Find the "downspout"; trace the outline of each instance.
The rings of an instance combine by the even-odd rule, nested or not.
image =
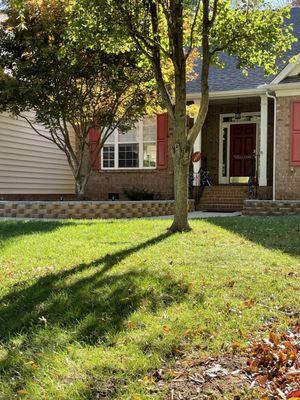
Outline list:
[[[268,98],[272,98],[274,101],[274,121],[273,144],[273,193],[272,198],[274,202],[276,199],[276,146],[277,142],[276,138],[277,132],[277,99],[275,95],[271,95],[266,89],[266,95]]]

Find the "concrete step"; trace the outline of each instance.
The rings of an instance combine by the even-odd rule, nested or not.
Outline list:
[[[223,197],[226,198],[243,198],[247,197],[248,193],[218,193],[208,192],[204,192],[202,195],[202,197],[217,198]]]
[[[197,205],[196,207],[196,211],[200,211],[223,212],[231,212],[242,211],[243,207],[242,206],[240,207],[227,205],[223,205],[219,204],[221,205],[215,205],[205,206]]]
[[[216,206],[222,204],[231,206],[229,205],[236,207],[236,206],[241,207],[245,206],[243,201],[238,202],[236,201],[225,201],[224,199],[221,201],[202,201],[202,200],[198,203],[202,206],[212,206],[216,205]]]
[[[240,202],[245,200],[246,198],[246,196],[207,196],[207,195],[201,197],[201,201],[209,201],[214,202],[223,201],[238,201]]]
[[[209,188],[205,188],[203,193],[218,194],[227,195],[225,194],[231,195],[236,194],[243,195],[247,194],[248,190],[229,191],[219,190],[214,190]]]

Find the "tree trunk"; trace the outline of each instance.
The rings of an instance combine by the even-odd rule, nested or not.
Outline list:
[[[188,231],[191,229],[188,222],[188,180],[189,164],[186,160],[186,156],[174,155],[174,195],[175,199],[174,212],[174,219],[172,225],[169,230],[172,232],[181,232]]]
[[[172,153],[174,169],[174,198],[175,202],[174,209],[174,219],[169,231],[176,232],[181,232],[188,231],[191,229],[188,223],[188,179],[189,167],[191,152],[189,143],[187,139],[187,135],[186,128],[187,130],[186,122],[185,103],[183,103],[182,110],[176,116],[173,127],[173,131],[174,135],[173,138]]]
[[[75,179],[76,193],[76,199],[81,201],[84,200],[85,196],[85,190],[87,182],[87,178],[82,176],[79,177]]]
[[[175,94],[175,115],[173,121],[173,138],[172,152],[174,169],[174,198],[175,202],[174,211],[174,221],[169,231],[176,232],[190,231],[190,227],[188,223],[188,175],[191,152],[187,134],[186,92],[186,74],[185,61],[183,60],[180,68],[176,69],[175,78],[176,87]]]

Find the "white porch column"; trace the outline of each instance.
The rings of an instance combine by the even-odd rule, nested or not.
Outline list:
[[[202,147],[202,135],[201,130],[195,141],[194,146],[194,152],[200,151],[201,153]],[[201,159],[200,161],[193,163],[193,170],[194,174],[196,174],[198,173],[201,166]],[[195,186],[199,186],[199,181],[195,179],[194,178],[193,185]]]
[[[202,132],[200,131],[194,143],[194,147],[193,151],[195,152],[200,151],[198,152],[202,152]],[[193,170],[194,174],[200,173],[199,172],[201,165],[201,159],[199,162],[193,163]],[[196,186],[200,186],[199,178],[198,180],[194,179],[194,181],[193,185]],[[200,107],[200,99],[196,100],[193,102]]]
[[[258,181],[260,186],[267,186],[267,154],[268,132],[268,99],[266,95],[261,95],[261,113],[260,136],[259,135],[260,142],[260,147],[258,173]]]

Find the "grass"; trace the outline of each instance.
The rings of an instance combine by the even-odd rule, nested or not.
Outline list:
[[[38,222],[0,221],[0,399],[69,399],[73,400],[98,399],[161,399],[163,394],[153,390],[152,383],[145,379],[147,374],[167,362],[172,363],[173,355],[178,349],[198,349],[200,355],[213,354],[231,350],[232,346],[243,349],[249,338],[269,329],[271,324],[280,330],[292,323],[288,311],[299,309],[300,237],[300,217],[252,218],[247,217],[192,221],[192,233],[169,235],[166,231],[170,221],[150,220]]]

